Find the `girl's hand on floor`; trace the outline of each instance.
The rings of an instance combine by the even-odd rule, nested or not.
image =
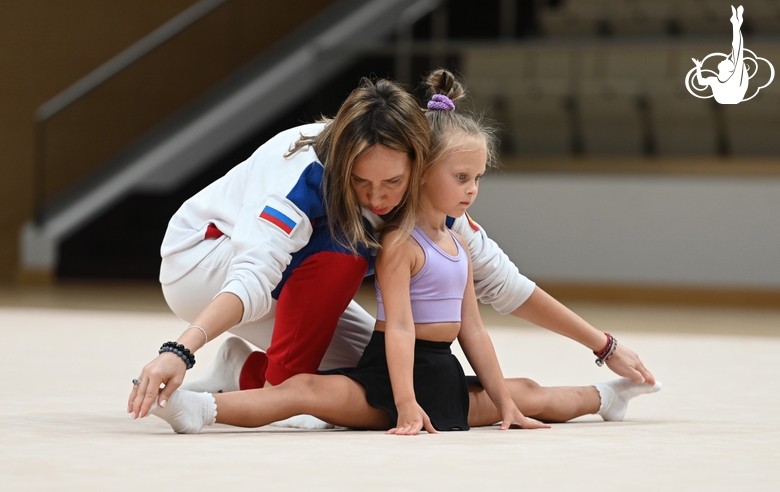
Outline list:
[[[515,408],[510,408],[503,412],[502,411],[503,420],[499,428],[500,430],[515,429],[519,428],[524,429],[530,429],[551,428],[551,426],[538,421],[526,418],[519,410],[516,406],[512,405]]]
[[[433,434],[437,433],[431,423],[429,418],[425,412],[416,401],[397,406],[398,414],[397,426],[389,430],[386,434],[403,435],[416,435],[424,428],[428,433]]]

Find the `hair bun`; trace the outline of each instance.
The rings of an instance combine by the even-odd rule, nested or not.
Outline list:
[[[440,94],[445,96],[451,101],[455,101],[465,96],[465,89],[463,86],[451,72],[445,69],[438,69],[429,74],[424,85],[427,85],[429,94],[433,95]]]

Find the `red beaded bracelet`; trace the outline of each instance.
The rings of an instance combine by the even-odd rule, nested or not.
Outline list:
[[[601,351],[597,353],[596,351],[592,352],[598,357],[595,361],[596,365],[600,367],[604,365],[613,355],[617,348],[617,340],[609,334],[605,333],[608,338],[607,344]]]
[[[609,333],[605,333],[606,338],[607,336],[607,341],[605,345],[601,350],[597,351],[593,351],[593,354],[599,357],[601,357],[608,352],[609,349],[612,342],[613,338]]]

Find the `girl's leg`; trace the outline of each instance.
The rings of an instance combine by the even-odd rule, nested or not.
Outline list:
[[[366,402],[364,387],[344,375],[316,375],[302,374],[293,377],[274,387],[220,394],[196,393],[182,390],[174,392],[165,408],[160,408],[155,405],[150,413],[166,420],[177,433],[198,433],[206,425],[216,422],[241,427],[258,427],[299,414],[311,414],[335,425],[366,429],[389,429],[392,423],[389,413],[372,407]]]
[[[629,401],[638,395],[658,392],[662,386],[660,382],[653,385],[635,383],[625,377],[593,386],[567,387],[543,387],[528,379],[506,379],[509,390],[516,405],[525,416],[551,423],[564,422],[586,414],[599,414],[606,421],[621,421],[625,415]],[[495,406],[483,388],[473,385],[469,387],[470,399],[469,424],[473,426],[488,425],[498,422],[501,418]]]
[[[507,386],[518,409],[526,416],[545,422],[564,422],[580,416],[595,413],[599,410],[600,402],[599,393],[596,388],[591,386],[579,387],[542,387],[532,380],[523,378],[506,379]],[[469,416],[469,425],[474,426],[491,425],[501,420],[501,416],[484,388],[472,384],[469,388],[470,401]]]
[[[321,375],[301,374],[288,379],[278,386],[246,391],[214,395],[217,403],[217,422],[242,427],[258,427],[299,414],[310,414],[332,424],[347,427],[378,430],[391,428],[391,418],[387,412],[371,407],[366,400],[364,387],[353,380],[343,375]]]

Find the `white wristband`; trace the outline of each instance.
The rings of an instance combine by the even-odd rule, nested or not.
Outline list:
[[[188,329],[199,329],[203,334],[205,338],[205,343],[208,343],[209,339],[207,334],[205,330],[202,327],[194,325],[192,325],[187,328]]]

